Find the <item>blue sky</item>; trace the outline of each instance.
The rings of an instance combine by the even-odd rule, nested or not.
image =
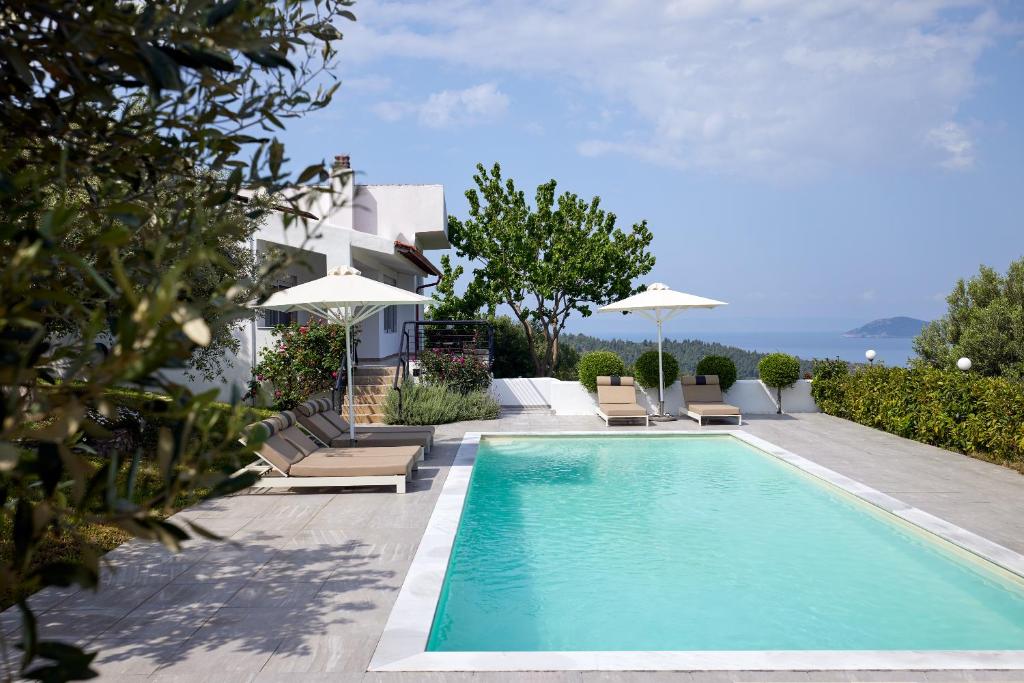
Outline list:
[[[1004,270],[1024,249],[1024,3],[977,0],[735,0],[495,2],[366,2],[354,7],[359,22],[347,30],[337,76],[344,83],[329,109],[290,124],[285,139],[295,167],[348,152],[363,182],[444,183],[450,214],[465,217],[465,197],[476,162],[499,163],[527,191],[550,178],[582,196],[598,195],[623,225],[647,218],[658,265],[644,280],[727,301],[729,307],[691,314],[672,331],[843,330],[880,316],[938,317],[955,279],[969,276],[983,263]],[[574,321],[572,331],[612,333],[633,327],[617,315]]]

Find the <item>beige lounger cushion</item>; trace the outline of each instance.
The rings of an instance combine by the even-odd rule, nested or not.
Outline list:
[[[628,406],[620,404],[606,405],[602,404],[600,408],[603,413],[610,417],[642,417],[647,415],[647,411],[638,405]]]
[[[634,386],[635,382],[633,377],[623,376],[598,376],[596,380],[597,386]]]
[[[267,438],[260,448],[260,455],[283,473],[288,474],[291,467],[306,456],[294,445],[280,435],[276,434]]]
[[[636,404],[636,394],[634,386],[598,386],[598,401],[600,405],[613,404],[621,404],[632,405]]]
[[[341,432],[321,413],[316,413],[308,416],[300,414],[299,419],[300,424],[312,433],[312,434],[325,443],[329,444],[331,440],[340,436]]]
[[[714,375],[706,375],[702,376],[683,376],[681,380],[683,396],[687,405],[694,403],[722,403],[723,397],[718,376]]]
[[[430,437],[425,433],[384,433],[356,431],[356,441],[359,446],[418,446],[424,448],[428,448]],[[344,447],[350,444],[349,434],[347,432],[342,435],[335,437],[329,442],[331,446]]]
[[[720,403],[688,403],[686,408],[690,411],[703,416],[733,416],[740,415],[741,411],[736,407],[728,404]]]
[[[325,453],[315,453],[294,465],[289,473],[290,477],[346,477],[408,475],[415,457],[412,453],[401,455],[390,455],[384,456],[364,454],[344,455]]]
[[[432,438],[435,432],[435,427],[427,425],[426,426],[386,425],[356,425],[357,431],[364,431],[368,433],[423,433],[427,434]],[[338,414],[332,411],[328,410],[321,413],[321,416],[343,432],[347,432],[349,427],[348,423]]]
[[[413,445],[367,446],[358,444],[354,446],[341,446],[321,448],[316,452],[333,456],[388,457],[398,455],[413,454],[419,460],[423,450],[421,446]]]
[[[245,442],[257,437],[263,440],[259,452],[261,457],[286,475],[292,465],[302,459],[304,455],[299,448],[282,436],[280,432],[281,426],[288,423],[287,416],[276,415],[269,418],[250,425],[246,428],[246,437]]]
[[[308,456],[321,448],[297,427],[291,427],[280,432],[280,435],[297,447],[304,455]]]

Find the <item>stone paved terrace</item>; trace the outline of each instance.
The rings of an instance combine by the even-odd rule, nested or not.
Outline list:
[[[375,491],[245,493],[198,506],[180,514],[232,539],[234,546],[199,540],[177,556],[134,542],[111,551],[101,593],[47,590],[33,598],[44,637],[62,637],[102,649],[97,665],[103,681],[273,682],[564,681],[917,681],[1024,680],[1024,671],[912,672],[703,672],[417,673],[395,674],[365,672],[462,436],[465,431],[514,431],[605,430],[598,417],[562,417],[525,413],[487,422],[440,426],[434,452],[419,470],[417,481],[406,495]],[[742,429],[1024,554],[1024,477],[1012,471],[817,413],[753,419]],[[697,429],[695,423],[682,420],[649,429]],[[9,631],[17,625],[10,611],[0,616],[0,626]]]

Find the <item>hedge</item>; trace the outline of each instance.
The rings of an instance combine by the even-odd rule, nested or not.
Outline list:
[[[975,373],[927,368],[864,367],[851,374],[836,360],[816,365],[811,393],[822,412],[925,443],[1014,467],[1024,470],[1024,383],[996,377],[985,377]]]

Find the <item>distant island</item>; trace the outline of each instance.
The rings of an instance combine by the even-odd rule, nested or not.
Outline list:
[[[877,319],[855,329],[846,332],[843,336],[859,338],[909,338],[916,337],[927,323],[927,321],[904,316],[898,316],[889,318]]]

